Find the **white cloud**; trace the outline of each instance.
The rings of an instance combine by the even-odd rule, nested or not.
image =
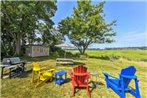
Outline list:
[[[131,47],[136,46],[134,47],[139,46],[147,46],[147,32],[131,31],[133,32],[124,33],[115,37],[115,42],[109,45],[109,46],[116,47],[114,46],[119,47]]]
[[[146,39],[147,37],[147,32],[143,32],[143,33],[138,32],[134,31],[136,32],[129,32],[125,35],[121,38],[123,38],[129,40],[139,40]]]
[[[102,44],[95,43],[91,44],[88,48],[99,48],[103,49],[104,48],[119,47],[136,47],[143,46],[147,46],[147,32],[131,31],[133,32],[123,33],[121,31],[120,35],[115,36],[114,39],[116,41],[110,44],[106,43]]]

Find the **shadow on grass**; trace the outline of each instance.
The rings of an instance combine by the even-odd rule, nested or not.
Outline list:
[[[84,87],[77,88],[79,87],[77,87],[75,91],[75,93],[77,93],[81,90],[86,90],[86,88]],[[89,85],[89,91],[90,93],[97,87],[90,87]]]
[[[70,78],[66,78],[65,82],[62,84],[71,82],[71,79]]]
[[[38,79],[36,83],[34,81],[35,88],[39,88],[40,87],[45,86],[45,84],[54,82],[54,80],[52,80],[42,81],[38,82]]]
[[[89,56],[89,58],[92,58],[105,60],[110,60],[110,57],[108,56],[98,56],[100,57],[94,56]]]
[[[81,62],[74,62],[75,67],[77,65],[85,65],[85,63]]]
[[[67,67],[73,67],[79,65],[85,65],[85,63],[81,62],[74,62],[74,64],[57,64],[56,67],[59,67],[61,66],[64,67],[62,66]]]
[[[90,81],[89,84],[92,83],[92,86],[89,86],[90,90],[91,93],[96,87],[100,85],[105,85],[101,82],[98,82]]]
[[[87,58],[74,58],[74,60],[87,60]]]
[[[84,87],[76,87],[75,94],[79,92],[81,90],[85,90],[86,92],[86,88]]]
[[[30,62],[40,62],[40,61],[46,61],[46,60],[56,60],[57,58],[60,58],[60,57],[49,57],[48,55],[47,57],[21,57],[21,60],[30,61]],[[74,56],[73,57],[67,57],[68,59],[81,60],[81,59]],[[74,63],[78,63],[78,62],[74,62]],[[62,56],[61,58],[63,58]],[[80,62],[79,63],[80,63]]]
[[[32,73],[32,69],[28,70],[24,72],[24,76],[21,78],[27,78],[29,74],[30,74]]]
[[[119,59],[119,57],[106,56],[97,56],[99,57],[95,56],[89,56],[89,58],[92,58],[104,60],[108,60],[113,61]]]
[[[100,85],[105,85],[101,82],[96,82],[92,81],[90,82],[89,83],[89,84],[92,83],[92,86],[89,86],[89,88],[90,94],[95,88],[96,90],[96,87]],[[76,89],[75,93],[79,92],[81,89],[85,89],[86,91],[86,88],[82,87],[84,88],[80,88]]]
[[[136,89],[133,87],[129,86],[129,88],[135,91]]]
[[[27,78],[30,73],[32,73],[32,70],[28,70],[24,72],[12,72],[11,70],[11,78]],[[10,73],[8,72],[9,73],[4,73],[3,76],[5,78],[9,78]]]
[[[57,58],[51,57],[21,57],[22,60],[24,60],[32,62],[36,62],[49,60],[55,60]]]

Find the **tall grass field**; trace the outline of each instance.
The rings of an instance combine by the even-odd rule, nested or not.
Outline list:
[[[37,61],[40,65],[41,67],[54,68],[56,73],[57,72],[63,70],[67,71],[67,72],[73,69],[76,65],[81,64],[85,64],[85,65],[88,69],[89,72],[97,72],[98,74],[98,79],[93,78],[90,79],[89,84],[91,96],[91,98],[119,98],[119,96],[111,89],[107,89],[106,87],[105,78],[102,72],[106,72],[114,76],[119,77],[119,74],[122,68],[129,67],[127,66],[134,65],[137,70],[136,75],[138,76],[140,93],[142,98],[147,98],[147,50],[98,50],[94,51],[86,51],[87,56],[83,56],[79,57],[75,55],[78,52],[72,52],[73,56],[69,56],[74,59],[75,64],[71,65],[57,65],[56,67],[56,57],[51,57],[53,56],[47,57],[36,57],[38,58],[23,57],[20,59],[25,60],[26,60],[30,62]],[[67,74],[67,79],[68,81],[60,86],[55,84],[53,80],[53,82],[48,82],[43,85],[40,87],[35,88],[35,83],[31,83],[32,75],[32,68],[33,68],[32,64],[27,64],[26,67],[26,73],[25,77],[18,77],[10,79],[8,78],[1,79],[1,98],[71,98],[72,92],[72,87],[69,74]],[[86,91],[86,89],[77,89],[74,98],[87,98]],[[126,93],[126,98],[134,98],[133,96],[128,93]],[[134,87],[134,81],[131,81],[130,85],[133,89]],[[98,85],[94,86],[92,81],[94,81]]]

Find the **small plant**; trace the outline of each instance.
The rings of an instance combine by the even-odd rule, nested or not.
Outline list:
[[[80,59],[87,59],[89,56],[86,54],[82,55],[80,55]]]

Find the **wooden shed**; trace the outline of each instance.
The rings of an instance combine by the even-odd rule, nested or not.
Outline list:
[[[49,46],[41,45],[27,45],[26,47],[25,54],[26,56],[35,57],[45,56],[49,56]]]

